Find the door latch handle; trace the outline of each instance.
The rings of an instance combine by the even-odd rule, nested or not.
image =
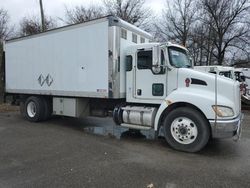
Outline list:
[[[137,94],[139,97],[142,93],[142,90],[141,89],[137,89]]]

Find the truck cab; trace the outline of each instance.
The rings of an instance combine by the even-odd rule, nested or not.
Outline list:
[[[226,138],[233,137],[237,140],[239,138],[241,127],[241,117],[240,90],[239,83],[233,80],[224,78],[213,74],[209,74],[194,70],[187,49],[182,46],[170,43],[158,44],[160,43],[152,43],[132,46],[127,49],[125,65],[126,67],[126,105],[118,106],[114,111],[114,119],[116,123],[122,126],[138,129],[149,129],[153,127],[158,135],[161,129],[169,145],[176,149],[191,152],[196,152],[205,146],[210,137],[215,138]]]
[[[192,68],[192,63],[189,58],[188,52],[185,48],[181,46],[168,43],[168,48],[166,44],[165,45],[161,45],[156,43],[135,46],[134,48],[129,48],[128,54],[126,57],[126,74],[127,82],[126,86],[127,94],[126,98],[127,102],[142,103],[161,104],[162,100],[172,92],[176,88],[177,84],[177,76],[176,78],[178,68]]]

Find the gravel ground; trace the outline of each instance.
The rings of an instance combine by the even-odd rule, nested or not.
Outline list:
[[[133,187],[138,188],[143,187],[158,188],[197,187],[250,187],[250,130],[249,126],[250,118],[250,113],[245,112],[245,118],[243,124],[243,132],[241,140],[238,143],[231,140],[216,140],[210,141],[206,148],[200,152],[195,154],[184,153],[176,151],[170,148],[163,139],[154,140],[143,137],[129,137],[118,139],[111,136],[103,136],[91,134],[85,131],[86,127],[113,126],[111,118],[88,118],[79,120],[77,119],[56,117],[46,122],[38,123],[30,123],[23,119],[16,110],[11,112],[8,110],[4,113],[0,113],[0,188],[18,187],[16,188],[28,187],[101,187]]]
[[[13,106],[9,104],[0,104],[0,113],[9,112],[15,112],[19,111],[19,107],[17,106]]]

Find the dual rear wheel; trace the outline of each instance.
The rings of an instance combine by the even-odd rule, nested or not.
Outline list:
[[[21,102],[20,109],[23,116],[28,120],[32,122],[35,122],[44,121],[50,118],[50,117],[52,113],[52,103],[50,99],[49,98],[32,96],[30,97],[29,97],[25,100]]]

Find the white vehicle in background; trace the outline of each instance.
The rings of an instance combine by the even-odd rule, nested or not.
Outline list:
[[[249,104],[250,104],[250,99],[248,86],[250,86],[246,81],[248,77],[245,76],[243,72],[243,69],[239,68],[230,67],[226,66],[218,66],[214,65],[216,66],[195,66],[194,69],[200,71],[211,73],[226,77],[234,80],[239,82],[240,84],[241,96],[242,102]]]
[[[249,86],[248,88],[247,86],[247,94],[250,94],[249,92],[250,83],[250,69],[248,68],[235,68],[235,70],[239,72],[241,75],[241,77],[245,80],[245,84],[248,86]],[[243,78],[242,76],[243,74]]]
[[[200,71],[207,72],[215,74],[229,78],[240,82],[244,82],[244,76],[241,70],[242,69],[237,69],[233,67],[223,66],[218,66],[214,65],[216,66],[195,66],[194,69]]]
[[[250,68],[236,68],[238,69],[243,73],[246,79],[246,82],[249,87],[250,85]]]
[[[118,18],[110,16],[88,22],[56,29],[35,35],[9,40],[5,42],[6,93],[20,98],[23,115],[30,121],[34,122],[47,120],[51,114],[74,117],[93,116],[100,113],[104,115],[109,111],[113,111],[113,119],[117,125],[133,129],[146,130],[153,129],[157,136],[162,129],[169,145],[175,149],[190,152],[197,152],[205,146],[210,138],[233,138],[237,140],[240,136],[241,124],[241,111],[239,83],[233,80],[193,70],[187,49],[181,46],[170,43],[149,43],[152,38],[150,34]]]
[[[247,69],[249,68],[236,68],[236,72],[238,73],[238,78],[240,78],[243,82],[243,84],[241,84],[241,89],[243,93],[242,97],[241,98],[243,103],[249,105],[250,105],[250,70]]]

